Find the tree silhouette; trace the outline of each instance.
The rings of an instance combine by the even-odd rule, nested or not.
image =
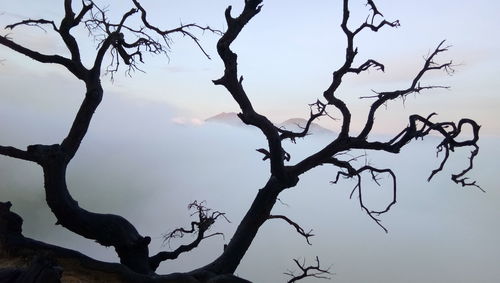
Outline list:
[[[472,119],[462,119],[457,122],[435,122],[433,112],[427,116],[410,115],[407,126],[391,139],[372,141],[370,135],[375,124],[375,115],[381,106],[392,100],[403,99],[410,94],[446,87],[439,85],[427,85],[422,82],[424,75],[433,71],[453,72],[453,62],[438,63],[437,57],[448,49],[443,40],[425,59],[422,68],[409,82],[408,88],[376,92],[372,95],[361,97],[372,101],[364,126],[359,134],[354,135],[351,130],[351,111],[337,91],[346,74],[358,74],[373,68],[384,72],[384,64],[371,59],[359,64],[355,63],[358,50],[354,43],[355,37],[362,32],[400,26],[398,21],[386,21],[372,0],[366,3],[371,15],[355,29],[347,27],[350,15],[348,0],[344,0],[341,27],[347,41],[344,62],[334,73],[322,96],[310,105],[311,111],[306,124],[299,133],[275,126],[267,117],[257,112],[243,86],[243,76],[238,75],[237,56],[230,48],[244,28],[262,9],[262,0],[245,0],[243,11],[236,17],[232,17],[230,5],[225,12],[227,29],[224,33],[192,23],[169,29],[161,29],[148,21],[147,13],[138,0],[132,0],[132,8],[115,23],[107,17],[108,12],[91,1],[83,1],[79,11],[75,13],[72,0],[64,0],[64,17],[60,23],[44,19],[29,19],[6,26],[12,30],[19,26],[48,27],[60,36],[71,56],[47,55],[18,44],[7,36],[0,36],[0,44],[35,61],[61,65],[85,84],[85,96],[66,137],[59,144],[47,145],[37,144],[28,146],[26,150],[10,146],[0,146],[0,154],[37,163],[43,168],[46,202],[58,220],[56,224],[107,247],[113,246],[122,265],[98,262],[76,252],[28,239],[21,235],[22,218],[10,211],[10,202],[0,204],[0,239],[2,256],[8,258],[44,256],[49,262],[38,259],[32,265],[54,277],[56,261],[62,268],[62,274],[71,273],[84,278],[90,273],[101,274],[108,280],[142,282],[246,282],[233,275],[260,228],[266,221],[273,219],[285,221],[308,241],[313,235],[287,216],[270,214],[281,192],[296,186],[301,175],[320,165],[331,165],[337,174],[333,184],[342,178],[355,179],[357,183],[351,194],[358,197],[360,206],[373,221],[386,231],[379,218],[381,214],[387,213],[396,202],[397,188],[396,176],[390,168],[379,168],[366,164],[360,167],[346,153],[355,150],[373,150],[396,154],[413,140],[435,134],[443,138],[436,150],[445,154],[440,166],[431,172],[429,180],[442,170],[451,152],[460,147],[472,147],[469,163],[464,170],[450,177],[454,182],[463,186],[479,186],[465,176],[473,167],[473,161],[478,152],[479,125]],[[81,208],[69,193],[66,182],[66,168],[77,153],[90,125],[94,113],[101,101],[104,92],[100,81],[101,73],[106,72],[113,76],[123,62],[129,72],[139,69],[144,53],[166,54],[171,44],[170,34],[180,33],[193,40],[196,46],[208,57],[193,30],[208,31],[221,35],[217,45],[217,51],[224,64],[224,75],[213,83],[225,87],[242,111],[237,115],[244,123],[258,128],[267,140],[268,148],[257,150],[264,154],[264,160],[269,163],[270,176],[264,187],[260,189],[229,243],[215,260],[193,271],[159,276],[154,272],[162,261],[174,259],[181,253],[190,251],[198,246],[202,240],[219,233],[205,234],[216,220],[226,218],[223,212],[209,210],[203,202],[193,202],[190,206],[198,217],[188,228],[179,228],[165,235],[167,239],[195,233],[195,240],[172,251],[166,251],[150,256],[148,247],[151,238],[140,234],[130,222],[118,215],[94,213]],[[287,139],[293,142],[308,135],[311,124],[320,117],[331,117],[332,112],[341,117],[341,124],[338,135],[321,149],[294,164],[288,164],[290,156],[282,143]],[[361,181],[363,173],[368,173],[372,181],[378,183],[378,175],[385,174],[392,179],[392,200],[381,210],[373,210],[365,204]],[[86,67],[82,62],[79,43],[71,32],[76,26],[84,26],[99,43],[91,67]],[[304,261],[294,260],[303,274],[285,273],[292,277],[290,283],[306,277],[326,278],[331,270],[320,267],[320,260],[316,257],[316,265],[306,266]],[[12,278],[35,272],[15,270],[0,276]],[[85,271],[77,271],[71,260],[81,262]],[[464,137],[463,130],[469,126],[472,130],[472,137]],[[140,19],[140,26],[131,25],[133,16]],[[104,63],[108,53],[111,59],[110,64]]]

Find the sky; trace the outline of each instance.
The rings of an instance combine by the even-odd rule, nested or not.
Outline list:
[[[498,222],[500,198],[494,177],[500,155],[497,148],[500,132],[497,110],[500,106],[496,76],[500,59],[500,41],[494,36],[500,26],[498,15],[500,4],[492,1],[376,1],[378,8],[389,19],[400,19],[401,28],[384,29],[377,33],[365,32],[355,43],[359,48],[358,64],[371,57],[385,64],[386,73],[373,70],[359,76],[348,76],[338,93],[352,109],[354,132],[360,128],[370,102],[357,97],[371,94],[371,90],[382,91],[406,87],[424,62],[423,58],[444,38],[452,47],[442,58],[442,62],[452,59],[457,65],[455,74],[432,73],[423,78],[424,83],[450,85],[451,90],[434,90],[391,103],[378,114],[375,130],[381,137],[405,127],[408,114],[438,112],[437,119],[448,120],[471,116],[482,125],[481,151],[473,177],[481,182],[487,193],[461,188],[449,181],[449,174],[464,164],[467,152],[458,152],[447,171],[430,183],[425,182],[428,172],[438,164],[434,153],[435,139],[418,143],[397,157],[370,153],[371,162],[396,168],[401,191],[398,206],[382,219],[391,231],[386,235],[360,211],[355,200],[347,199],[353,184],[347,181],[337,186],[328,185],[335,172],[330,168],[319,168],[304,176],[297,188],[284,193],[282,198],[288,205],[276,206],[277,210],[314,229],[317,238],[310,247],[287,226],[281,223],[269,223],[263,227],[237,273],[256,282],[284,281],[283,271],[293,268],[292,258],[301,256],[311,260],[317,255],[336,274],[331,277],[338,282],[497,282],[500,277],[496,266],[500,259],[500,248],[496,240],[500,231]],[[236,104],[222,87],[214,86],[211,81],[222,75],[223,67],[215,51],[216,35],[200,34],[201,43],[211,56],[211,61],[187,38],[175,36],[169,57],[147,57],[143,73],[137,72],[130,77],[118,72],[113,83],[104,76],[105,96],[81,149],[68,171],[73,196],[87,209],[121,214],[131,220],[142,233],[153,237],[153,250],[161,248],[161,234],[172,228],[189,222],[186,204],[195,199],[205,199],[210,206],[227,212],[232,223],[221,223],[219,228],[227,233],[225,239],[213,239],[192,255],[162,266],[162,271],[188,270],[206,263],[228,240],[256,192],[268,176],[266,164],[254,150],[266,144],[255,130],[203,123],[204,119],[222,112],[238,111]],[[239,55],[239,73],[244,76],[244,86],[257,111],[278,122],[294,117],[308,117],[308,104],[315,101],[329,85],[332,73],[342,62],[345,39],[340,30],[340,1],[277,1],[264,1],[262,12],[254,18],[234,44],[234,49]],[[0,46],[0,82],[2,86],[0,109],[0,144],[22,147],[35,143],[57,143],[64,137],[82,98],[82,85],[58,66],[39,64]],[[44,203],[41,170],[33,164],[0,157],[0,194],[11,202],[25,220],[25,233],[36,238],[86,251],[99,259],[115,260],[112,252],[52,225],[55,221]],[[192,1],[144,2],[153,22],[169,27],[194,21],[224,30],[223,11],[227,5],[234,5],[233,13],[240,11],[243,1]],[[2,26],[27,17],[60,19],[63,7],[32,0],[21,0],[2,3],[0,22]],[[67,54],[62,43],[49,31],[22,28],[7,32],[15,40],[47,53]],[[287,147],[292,151],[292,162],[325,144],[328,137],[313,137]],[[367,10],[363,1],[352,1],[352,27],[366,18]],[[78,34],[88,59],[94,49],[94,43],[83,31]],[[323,118],[321,125],[338,131],[339,122]],[[122,0],[119,6],[109,6],[113,11],[130,9]],[[386,195],[373,196],[375,206]],[[272,247],[276,252],[263,254]]]
[[[411,113],[429,114],[428,106],[433,105],[432,111],[437,112],[443,120],[459,118],[464,109],[482,125],[484,134],[500,134],[500,128],[495,122],[495,111],[500,105],[496,92],[498,81],[495,77],[500,55],[498,39],[493,36],[500,23],[496,13],[500,4],[490,1],[421,1],[417,3],[410,1],[378,1],[378,7],[389,20],[400,19],[401,27],[394,29],[386,28],[377,33],[366,31],[354,42],[359,49],[357,65],[370,57],[386,64],[386,73],[372,70],[360,76],[349,76],[339,94],[353,110],[354,127],[359,129],[364,121],[369,100],[359,100],[360,96],[370,95],[372,90],[381,91],[405,88],[422,65],[424,57],[444,39],[453,47],[440,58],[442,63],[452,59],[457,65],[455,75],[451,77],[442,72],[429,73],[422,82],[450,86],[452,90],[438,90],[422,93],[418,99],[410,98],[406,105],[399,101],[391,102],[391,112],[381,112],[377,118],[381,121],[375,128],[381,132],[389,132],[395,127],[404,127],[406,120],[390,118],[396,113],[404,117]],[[334,1],[314,1],[308,5],[292,1],[269,1],[261,12],[244,31],[232,47],[239,55],[239,73],[245,77],[244,85],[258,111],[280,121],[296,116],[308,116],[307,104],[315,101],[329,85],[332,73],[342,62],[346,39],[340,30],[340,6]],[[215,49],[216,35],[206,33],[200,35],[204,47],[213,59],[207,60],[189,39],[176,36],[168,59],[163,57],[148,57],[143,68],[147,73],[136,73],[131,80],[124,73],[118,75],[113,85],[107,87],[134,97],[163,102],[178,109],[187,120],[207,118],[221,112],[238,111],[237,106],[222,87],[214,87],[211,81],[221,76],[223,69]],[[150,11],[151,21],[161,23],[162,27],[172,27],[180,23],[195,22],[224,30],[225,24],[222,14],[228,4],[234,5],[234,13],[241,11],[241,2],[233,1],[184,1],[169,6],[151,1],[143,3]],[[4,23],[10,23],[18,17],[61,17],[62,8],[46,5],[39,1],[23,1],[3,4],[5,14],[0,20]],[[21,32],[11,34],[17,39],[38,45],[43,50],[66,52],[60,40],[40,30],[34,30],[27,39]],[[352,1],[352,27],[364,20],[368,12],[363,1]],[[60,72],[69,77],[62,69],[31,63],[30,70],[50,70]],[[82,41],[88,43],[86,50],[93,51],[93,44],[82,31]],[[122,6],[110,6],[117,11],[130,9],[122,0]],[[334,129],[339,127],[338,123],[322,121],[325,126]],[[4,67],[5,71],[13,67],[14,62],[12,58]]]

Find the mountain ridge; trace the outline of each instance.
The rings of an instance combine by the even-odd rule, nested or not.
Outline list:
[[[240,119],[235,112],[222,112],[206,119],[205,118],[205,122],[210,123],[210,122],[219,123],[240,127],[245,125]],[[296,132],[301,132],[305,126],[307,122],[307,120],[303,118],[291,118],[279,123],[275,123],[276,126],[283,129]],[[335,132],[331,130],[321,126],[318,124],[313,122],[310,126],[309,133],[312,134],[335,134]]]

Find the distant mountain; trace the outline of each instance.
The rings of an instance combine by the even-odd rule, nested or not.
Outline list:
[[[292,118],[283,122],[278,125],[277,126],[290,131],[299,132],[303,131],[303,129],[306,125],[307,124],[307,120],[302,118]],[[333,131],[323,127],[313,122],[310,126],[308,134],[334,134],[334,132]]]
[[[245,125],[240,119],[235,112],[231,112],[225,113],[227,112],[223,112],[221,113],[216,115],[208,118],[204,121],[207,122],[213,122],[227,124],[234,126],[241,126]]]
[[[213,122],[226,124],[234,126],[243,126],[245,125],[240,119],[235,112],[224,112],[206,119],[205,122]],[[291,131],[298,132],[302,131],[306,124],[308,120],[301,118],[293,118],[285,121],[275,125],[278,127]],[[312,123],[309,130],[309,134],[334,134],[334,132],[315,123]]]

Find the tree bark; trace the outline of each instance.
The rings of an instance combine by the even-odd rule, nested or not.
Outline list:
[[[52,275],[53,266],[57,266],[56,271],[62,271],[61,282],[101,282],[112,283],[116,282],[149,283],[177,283],[181,282],[192,283],[212,283],[235,282],[246,283],[250,282],[230,274],[216,274],[205,270],[195,273],[174,273],[166,275],[146,274],[137,273],[118,263],[109,263],[95,260],[76,251],[48,244],[22,236],[22,218],[15,213],[10,211],[11,202],[0,202],[0,283],[9,280],[16,280],[22,276],[34,275],[36,270],[40,271],[40,264],[36,264],[38,257],[50,261],[51,265],[43,268],[45,275]],[[27,281],[18,281],[24,283]]]
[[[276,177],[272,176],[271,177],[263,188],[260,189],[251,206],[237,228],[231,240],[222,254],[215,261],[200,269],[204,270],[208,270],[218,274],[234,273],[240,262],[250,246],[262,224],[268,219],[279,194],[279,193],[287,187],[280,183]]]
[[[101,102],[103,91],[98,78],[94,77],[86,81],[87,92],[68,135],[61,144],[49,145],[33,145],[28,147],[27,153],[32,156],[43,169],[46,198],[47,203],[57,219],[57,224],[61,225],[69,230],[86,238],[94,240],[103,246],[113,246],[120,258],[120,262],[136,272],[147,274],[154,273],[149,263],[149,256],[148,245],[151,239],[140,235],[133,225],[123,217],[117,215],[93,213],[81,208],[78,203],[72,197],[68,189],[66,181],[66,170],[69,163],[77,151],[89,127],[93,114]]]
[[[67,164],[65,161],[66,156],[58,145],[48,146],[50,147],[40,146],[32,150],[43,150],[45,157],[40,163],[43,167],[46,197],[47,203],[57,219],[57,224],[61,225],[70,230],[86,238],[95,240],[101,245],[114,247],[120,258],[121,263],[137,272],[147,274],[152,272],[148,262],[148,245],[150,241],[150,237],[142,237],[137,231],[134,226],[121,216],[109,214],[102,214],[90,212],[80,207],[77,202],[71,196],[68,190],[66,182],[66,172]]]

